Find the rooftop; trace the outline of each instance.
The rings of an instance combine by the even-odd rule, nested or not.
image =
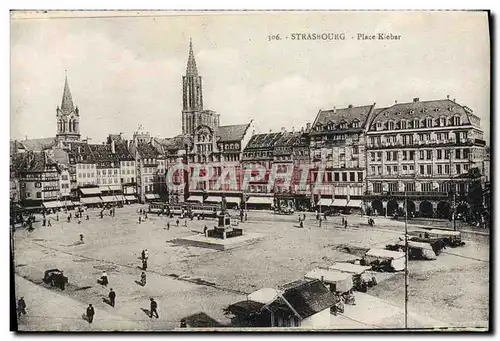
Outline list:
[[[218,142],[226,142],[241,141],[245,135],[247,131],[250,126],[250,123],[246,124],[219,126],[216,134],[218,138]]]

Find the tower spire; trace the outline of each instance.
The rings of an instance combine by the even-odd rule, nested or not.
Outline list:
[[[186,76],[198,76],[198,72],[194,55],[193,50],[192,40],[190,37],[189,49],[189,53],[186,71]]]
[[[74,111],[74,106],[69,86],[67,76],[67,70],[65,70],[65,82],[62,101],[60,109],[64,114],[68,114]]]

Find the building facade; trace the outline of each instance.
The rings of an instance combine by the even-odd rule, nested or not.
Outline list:
[[[485,143],[480,125],[480,120],[469,108],[449,99],[428,101],[420,101],[416,97],[412,102],[395,104],[388,108],[378,109],[370,123],[367,133],[367,183],[365,201],[368,211],[379,214],[392,215],[404,209],[406,200],[408,213],[429,217],[448,218],[453,205],[450,199],[453,192],[458,212],[467,210],[468,206],[466,198],[469,182],[466,174],[473,168],[481,169],[485,151]]]

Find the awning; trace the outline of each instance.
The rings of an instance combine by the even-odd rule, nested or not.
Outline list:
[[[199,203],[203,202],[203,197],[201,196],[197,196],[193,195],[191,196],[186,200],[188,201],[201,202]]]
[[[334,199],[331,205],[333,206],[340,207],[345,207],[347,204],[347,200],[345,199]]]
[[[347,207],[360,208],[362,206],[362,202],[361,200],[357,200],[353,199],[354,200],[350,200],[347,204]]]
[[[117,198],[114,196],[101,196],[102,202],[106,203],[115,202],[117,201]]]
[[[84,195],[90,195],[101,194],[101,189],[99,188],[80,188],[81,193]]]
[[[61,207],[68,207],[68,206],[70,207],[75,205],[75,203],[71,201],[67,200],[65,201],[61,201]]]
[[[225,198],[227,203],[233,203],[240,204],[241,200],[240,198],[236,197],[227,197]]]
[[[208,197],[206,197],[208,198],[203,201],[205,202],[211,202],[220,203],[222,201],[222,197],[210,196]]]
[[[274,201],[272,197],[251,197],[247,200],[247,204],[262,204],[273,205]]]
[[[158,194],[154,193],[147,193],[149,194],[145,194],[146,199],[151,200],[156,199],[160,199],[160,196]]]
[[[73,205],[78,206],[82,205],[83,204],[79,201],[72,201]]]
[[[121,185],[110,185],[106,187],[109,188],[105,190],[111,191],[116,191],[114,192],[121,191],[122,191],[122,189]],[[104,190],[106,189],[102,189]]]
[[[100,197],[89,197],[85,198],[83,197],[79,199],[82,204],[95,204],[102,203],[102,201]]]
[[[330,198],[321,198],[319,201],[318,205],[321,206],[331,206],[332,202],[332,199]]]
[[[122,202],[126,201],[125,196],[124,196],[120,194],[121,195],[115,195],[116,198],[118,202]]]
[[[43,202],[42,206],[43,205],[46,208],[58,208],[63,206],[61,202],[56,200],[56,201]]]
[[[133,195],[126,195],[125,198],[127,201],[134,201],[138,199]]]

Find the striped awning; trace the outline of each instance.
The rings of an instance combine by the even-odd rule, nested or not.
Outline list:
[[[83,197],[79,199],[82,204],[95,204],[102,203],[102,201],[100,197],[87,197],[85,198]]]
[[[43,202],[43,204],[42,204],[44,208],[58,208],[63,206],[61,202],[56,200],[56,201]]]
[[[203,201],[206,202],[218,203],[222,201],[222,197],[210,196],[208,197],[206,197],[208,198]]]
[[[247,204],[260,204],[273,205],[274,201],[273,197],[249,197],[248,201],[247,199]]]
[[[188,201],[201,202],[199,203],[203,202],[203,198],[204,197],[200,196],[193,195],[191,196],[186,200]]]
[[[345,199],[334,199],[331,205],[332,206],[341,207],[345,207],[347,204],[347,200]]]

